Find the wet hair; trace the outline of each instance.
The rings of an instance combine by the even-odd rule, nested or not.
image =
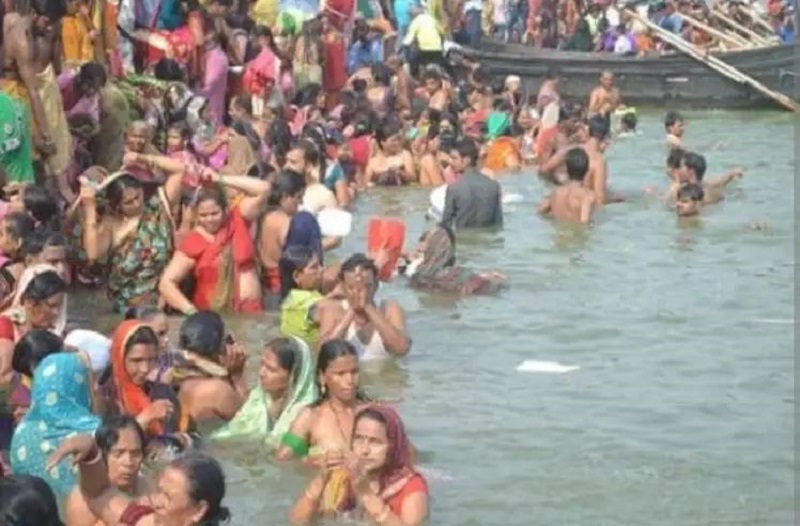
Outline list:
[[[89,62],[82,65],[79,70],[78,77],[78,82],[85,85],[90,85],[99,88],[105,85],[107,80],[106,70],[102,65],[96,62]]]
[[[493,96],[497,96],[501,95],[505,90],[505,83],[503,78],[496,77],[491,80],[490,87]]]
[[[427,83],[427,81],[432,80],[436,81],[441,82],[442,78],[438,71],[431,69],[426,69],[422,76],[423,83]]]
[[[283,151],[288,151],[291,145],[292,135],[290,128],[287,121],[283,119],[276,119],[268,130],[265,141],[273,150],[278,149],[283,149]]]
[[[23,199],[24,207],[27,212],[34,220],[37,224],[46,226],[55,230],[59,229],[59,210],[57,201],[52,196],[44,187],[31,185],[27,187],[23,193]]]
[[[702,185],[695,183],[688,183],[680,186],[677,193],[677,201],[690,200],[696,202],[703,202],[705,195]]]
[[[704,176],[707,168],[706,160],[704,156],[698,153],[692,152],[686,152],[683,158],[683,165],[684,167],[693,171],[698,182],[702,182]]]
[[[328,395],[327,390],[321,384],[320,378],[328,368],[333,361],[341,357],[351,356],[359,360],[358,352],[354,346],[348,341],[343,339],[333,339],[322,344],[317,359],[317,364],[315,374],[315,383],[319,394],[318,398],[310,407],[316,407],[320,405],[326,400]],[[358,400],[365,401],[369,400],[357,387],[356,398]]]
[[[303,175],[293,170],[284,169],[277,173],[273,182],[270,200],[275,205],[279,204],[283,198],[293,196],[301,196],[305,190],[306,186],[306,182]]]
[[[97,446],[105,459],[110,451],[118,443],[120,436],[120,432],[125,429],[131,429],[135,431],[140,441],[142,451],[144,451],[146,446],[147,440],[146,434],[139,423],[133,416],[125,414],[113,415],[105,417],[100,427],[96,430],[94,435]]]
[[[357,93],[355,94],[363,93],[366,91],[368,84],[366,80],[361,78],[353,79],[352,86],[353,92]]]
[[[0,476],[0,524],[17,525],[58,526],[65,526],[59,518],[59,511],[55,496],[49,485],[41,478],[29,475],[16,474],[8,476]]]
[[[128,337],[125,343],[124,354],[126,354],[136,345],[151,345],[158,348],[160,343],[158,337],[150,326],[140,326]]]
[[[372,273],[375,278],[376,287],[378,282],[377,280],[379,272],[377,267],[372,259],[362,253],[355,253],[342,263],[340,269],[340,279],[343,279],[345,275],[360,269],[362,270],[366,270]]]
[[[589,137],[602,141],[608,137],[610,130],[608,119],[602,116],[597,115],[589,119],[588,124],[588,129]]]
[[[296,352],[297,344],[293,338],[285,337],[279,337],[272,340],[265,345],[265,349],[271,352],[276,356],[279,366],[286,371],[290,373],[294,372],[290,381],[294,385],[300,372],[300,368],[295,369],[300,354]]]
[[[33,277],[24,291],[21,295],[21,302],[31,301],[38,304],[58,294],[66,291],[67,285],[56,271],[48,270]]]
[[[315,257],[319,260],[320,256],[312,247],[305,245],[293,245],[285,248],[282,253],[278,264],[281,286],[280,294],[282,299],[286,298],[292,289],[296,288],[297,285],[294,278],[294,273],[307,267]]]
[[[220,315],[212,311],[199,311],[185,318],[179,329],[178,348],[192,352],[207,358],[216,358],[221,352],[225,335],[225,325]]]
[[[302,150],[305,162],[317,167],[322,175],[324,176],[326,169],[326,144],[324,134],[320,134],[320,132],[312,127],[310,127],[304,130],[304,137],[295,144],[295,148]]]
[[[110,207],[115,210],[118,210],[122,202],[124,190],[129,189],[142,189],[142,183],[135,177],[128,173],[123,173],[122,175],[112,181],[106,186],[105,191]]]
[[[48,247],[67,247],[67,243],[66,239],[62,233],[58,231],[42,229],[37,229],[23,239],[23,245],[22,249],[23,253],[26,258],[31,258],[39,256]]]
[[[550,66],[546,71],[545,76],[545,80],[554,80],[559,78],[560,76],[560,72],[558,68],[554,66]]]
[[[439,133],[440,147],[440,151],[448,152],[455,148],[457,141],[457,137],[455,132],[446,130]]]
[[[13,212],[6,215],[3,219],[6,232],[16,239],[24,241],[25,238],[35,231],[35,226],[34,219],[28,214],[24,212]]]
[[[12,361],[12,367],[14,371],[27,377],[32,378],[35,369],[47,356],[65,351],[62,338],[50,331],[45,329],[33,329],[25,334],[14,346]]]
[[[217,526],[228,523],[231,517],[230,511],[222,504],[226,491],[225,475],[218,461],[208,455],[192,451],[170,463],[169,467],[181,471],[187,479],[189,497],[194,503],[205,502],[207,506],[206,512],[197,524],[199,526]]]
[[[67,4],[65,0],[31,0],[28,2],[23,2],[30,5],[30,9],[39,14],[48,18],[50,22],[55,23],[67,14]],[[19,12],[19,7],[22,2],[15,2]],[[20,12],[21,15],[25,14]]]
[[[224,212],[227,208],[227,201],[225,193],[220,188],[215,186],[216,187],[202,187],[197,191],[196,198],[194,202],[195,206],[197,206],[201,203],[208,201],[214,201]]]
[[[167,82],[181,82],[184,80],[185,74],[184,70],[180,64],[173,59],[167,58],[163,58],[158,61],[154,67],[154,75],[156,79]]]
[[[685,156],[687,152],[680,148],[673,148],[669,153],[666,163],[669,168],[674,169],[680,168],[683,162]]]
[[[321,84],[316,83],[310,83],[303,87],[296,95],[293,101],[293,104],[299,107],[311,106],[316,105],[317,99],[321,93],[323,93]]]
[[[621,123],[629,129],[631,130],[635,130],[638,122],[637,116],[633,113],[627,113],[621,117]]]
[[[155,305],[146,304],[127,308],[124,314],[124,320],[133,320],[148,321],[160,316],[164,315],[164,311]]]
[[[475,69],[472,73],[472,81],[478,84],[487,84],[491,82],[491,76],[489,72],[485,66],[481,65]]]
[[[479,150],[474,140],[467,137],[464,137],[456,142],[454,149],[463,157],[469,160],[470,164],[473,166],[477,166],[479,157]]]
[[[375,130],[375,138],[380,148],[383,148],[383,144],[388,138],[396,135],[403,131],[403,123],[397,116],[389,116],[381,120],[377,130]]]
[[[391,84],[393,72],[388,66],[383,63],[373,63],[371,66],[371,71],[373,80],[380,85],[388,88]]]
[[[589,169],[589,158],[583,148],[578,147],[574,147],[567,152],[566,157],[566,168],[570,181],[583,181]]]
[[[675,111],[668,111],[665,117],[664,125],[667,130],[671,127],[680,122],[685,121],[681,114]]]

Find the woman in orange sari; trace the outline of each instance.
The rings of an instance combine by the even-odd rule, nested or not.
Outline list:
[[[161,279],[159,289],[164,301],[173,308],[188,315],[201,310],[245,312],[261,312],[261,289],[255,264],[255,248],[249,226],[260,214],[271,188],[268,182],[246,176],[225,176],[211,173],[206,175],[206,181],[214,183],[219,187],[204,187],[198,190],[194,203],[197,222],[193,231],[187,235],[174,254]],[[234,208],[228,208],[223,189],[228,187],[241,191],[245,195]],[[195,291],[191,301],[180,289],[180,283],[192,274],[195,280]]]
[[[520,150],[519,139],[511,136],[511,119],[507,113],[501,112],[493,112],[487,121],[487,138],[490,142],[487,145],[487,155],[484,163],[484,167],[493,172],[518,169],[522,166],[522,158]]]
[[[147,387],[149,378],[158,366],[158,355],[159,339],[150,326],[138,320],[126,320],[120,324],[113,334],[111,352],[111,375],[113,384],[110,390],[119,413],[133,415],[150,437],[165,435],[167,421],[174,412],[175,408],[173,401],[165,399],[153,400],[151,393]]]

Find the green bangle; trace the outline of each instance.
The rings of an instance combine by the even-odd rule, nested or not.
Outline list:
[[[302,458],[307,456],[309,452],[309,445],[304,439],[292,433],[286,432],[281,439],[281,444],[288,447],[293,453],[296,458]]]
[[[185,317],[186,316],[189,316],[194,314],[198,312],[198,309],[194,306],[191,307],[191,308],[184,312]]]

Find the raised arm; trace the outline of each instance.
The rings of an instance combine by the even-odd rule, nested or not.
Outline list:
[[[86,253],[87,259],[90,264],[102,260],[108,253],[111,247],[112,237],[110,227],[107,221],[103,221],[98,215],[96,201],[96,190],[87,182],[82,182],[80,198],[83,209],[83,219],[82,224],[83,228],[82,239],[83,247]]]
[[[187,255],[179,250],[175,250],[172,258],[163,273],[159,283],[159,292],[166,303],[173,308],[187,315],[197,311],[196,306],[180,291],[180,284],[191,272],[195,265],[195,261]]]
[[[381,337],[387,350],[391,353],[397,356],[403,356],[409,352],[411,345],[411,340],[407,335],[407,331],[405,323],[405,314],[401,306],[393,301],[389,300],[385,304],[383,312],[375,304],[369,303],[364,306],[364,311],[367,317]]]
[[[244,175],[226,176],[214,174],[211,179],[223,186],[230,187],[241,191],[247,195],[241,202],[239,206],[239,211],[246,220],[252,221],[261,215],[262,209],[268,198],[271,190],[271,184],[267,181]]]

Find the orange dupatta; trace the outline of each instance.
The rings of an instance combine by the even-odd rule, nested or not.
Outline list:
[[[138,417],[152,402],[142,387],[134,384],[125,367],[125,347],[130,337],[139,329],[148,325],[138,320],[126,320],[121,323],[113,333],[111,350],[112,372],[120,409],[131,416]],[[151,436],[164,434],[164,427],[161,422],[153,421],[148,425],[146,432]]]

